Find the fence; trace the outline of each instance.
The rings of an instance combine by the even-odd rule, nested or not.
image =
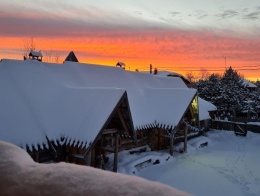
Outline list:
[[[225,130],[236,131],[234,132],[238,131],[239,132],[241,130],[254,132],[256,133],[260,133],[260,127],[259,125],[247,124],[246,122],[242,122],[224,121],[212,120],[211,127],[213,129]]]

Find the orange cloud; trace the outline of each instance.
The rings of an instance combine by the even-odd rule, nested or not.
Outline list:
[[[204,68],[211,72],[223,73],[225,69],[225,62],[224,58],[226,57],[226,66],[231,66],[236,69],[248,78],[255,79],[259,78],[260,66],[256,66],[260,64],[260,39],[256,38],[246,39],[246,38],[216,35],[214,32],[204,31],[159,30],[117,30],[113,31],[98,31],[94,33],[89,32],[84,36],[79,37],[75,36],[47,37],[34,38],[37,48],[43,50],[47,50],[52,49],[58,51],[62,54],[61,58],[65,59],[66,55],[72,50],[75,52],[81,62],[109,65],[114,66],[117,61],[124,61],[128,69],[148,70],[150,64],[161,70],[169,70],[179,72],[183,74],[190,72],[198,74],[201,68]],[[21,51],[23,47],[23,42],[29,38],[9,37],[1,37],[0,58],[9,57],[22,59]]]

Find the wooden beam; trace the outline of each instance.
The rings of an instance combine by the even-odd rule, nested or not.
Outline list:
[[[170,138],[172,138],[168,135],[160,135],[161,137]]]
[[[174,135],[175,130],[172,130],[171,132],[170,145],[170,155],[173,156],[174,146],[174,137],[175,133]]]
[[[114,156],[114,163],[113,172],[117,172],[117,168],[118,156],[118,152],[119,140],[119,136],[117,133],[115,136],[115,141]]]
[[[119,109],[121,108],[118,108],[117,112],[119,116],[121,122],[125,130],[126,131],[130,134],[129,130],[127,126],[124,118],[121,110]]]
[[[91,150],[89,151],[88,152],[85,157],[85,162],[87,166],[91,166]]]
[[[113,148],[105,147],[96,146],[95,148],[96,148],[109,152],[114,153],[114,149]]]
[[[105,129],[102,131],[102,135],[114,133],[118,132],[117,131],[116,129]]]

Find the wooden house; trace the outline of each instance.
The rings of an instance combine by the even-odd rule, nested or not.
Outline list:
[[[242,77],[240,81],[242,85],[243,86],[248,89],[252,92],[253,91],[257,91],[258,87],[256,85],[249,81],[243,78]]]
[[[42,56],[43,58],[41,51],[37,51],[31,50],[29,54],[29,59],[32,60],[37,60],[41,62],[42,60]]]
[[[71,51],[66,58],[65,61],[75,62],[79,62],[74,52],[72,51]]]
[[[116,165],[117,161],[118,151],[125,148],[128,143],[134,143],[133,126],[126,91],[122,89],[108,88],[70,88],[57,86],[53,84],[52,89],[46,88],[40,88],[31,86],[27,86],[24,82],[15,80],[8,90],[1,89],[4,96],[0,98],[1,103],[9,97],[8,101],[3,108],[6,114],[2,119],[6,121],[0,125],[0,139],[6,141],[13,143],[26,149],[36,162],[47,162],[52,161],[56,162],[63,161],[80,164],[88,164],[94,167],[99,167],[100,163],[100,157],[105,157],[109,153],[114,153],[115,159],[114,171],[117,171]],[[18,92],[18,96],[11,96],[12,92]],[[18,83],[22,84],[22,92]],[[15,123],[11,122],[11,117]],[[52,92],[50,97],[50,91]],[[1,116],[5,114],[1,113]]]
[[[119,68],[125,69],[126,66],[124,62],[118,62],[116,65],[116,67],[121,67]]]
[[[183,151],[186,151],[186,141],[189,135],[197,134],[199,130],[199,103],[196,89],[188,89],[182,79],[177,77],[169,78],[156,76],[149,74],[128,71],[114,67],[66,62],[59,66],[46,63],[39,64],[32,61],[24,61],[2,60],[0,70],[0,93],[4,96],[0,97],[1,110],[0,139],[17,145],[27,149],[35,160],[39,162],[45,162],[49,160],[73,162],[79,164],[86,164],[96,167],[102,167],[102,162],[106,160],[109,153],[114,153],[114,171],[116,171],[117,153],[122,150],[144,145],[148,145],[154,150],[169,149],[170,154],[173,154],[174,144],[179,141],[185,141]]]

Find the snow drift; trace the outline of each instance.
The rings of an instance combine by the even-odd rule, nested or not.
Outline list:
[[[178,190],[162,184],[154,182],[151,182],[142,178],[109,172],[85,166],[80,166],[66,163],[50,164],[41,164],[35,163],[25,151],[18,147],[12,144],[4,142],[0,142],[0,195],[78,195],[172,195],[170,196],[179,195],[187,195],[187,194]]]

